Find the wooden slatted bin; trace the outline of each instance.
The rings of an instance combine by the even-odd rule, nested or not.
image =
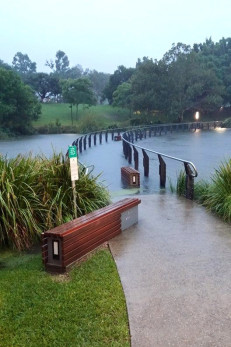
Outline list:
[[[114,137],[114,141],[121,141],[122,140],[122,136],[120,135],[115,135]]]
[[[129,186],[134,187],[140,187],[140,175],[139,171],[138,171],[131,167],[122,167],[121,170],[121,177],[124,183]]]
[[[142,200],[135,198],[127,198],[73,220],[55,228],[47,231],[42,236],[42,251],[43,261],[46,270],[50,272],[61,273],[65,272],[70,265],[83,256],[105,242],[117,235],[123,230],[134,224],[138,221],[138,205]]]

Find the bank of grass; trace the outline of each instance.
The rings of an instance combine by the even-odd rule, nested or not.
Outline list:
[[[200,203],[204,206],[210,211],[218,216],[225,221],[231,223],[231,159],[230,159],[220,164],[218,168],[214,172],[211,176],[211,180],[209,182],[205,181],[200,181],[195,183],[194,199]],[[182,171],[178,176],[176,192],[177,190],[178,195],[185,195],[185,175]]]
[[[71,186],[70,167],[69,163],[62,154],[54,154],[50,159],[43,156],[17,156],[16,158],[10,159],[0,156],[0,247],[6,246],[20,250],[28,248],[39,240],[42,232],[52,228],[74,218],[73,194]],[[90,173],[86,175],[85,170],[80,167],[79,174],[79,179],[76,183],[77,199],[77,215],[80,216],[93,211],[108,204],[110,200],[108,190],[99,182],[98,177],[95,177]]]
[[[88,260],[74,267],[67,276],[52,276],[44,272],[41,262],[41,254],[20,254],[9,252],[1,252],[0,259],[1,274],[0,279],[0,347],[18,346],[43,347],[47,346],[51,347],[104,346],[130,346],[130,341],[125,301],[115,264],[109,251],[105,249],[98,252]]]
[[[72,126],[71,112],[70,105],[63,103],[51,103],[49,104],[42,104],[42,113],[38,121],[34,122],[33,125],[38,131],[43,132],[83,132],[87,126],[87,124],[94,128],[92,131],[103,129],[105,129],[111,126],[125,126],[129,125],[129,111],[125,109],[109,106],[111,105],[99,105],[88,107],[80,105],[78,109],[78,114],[76,114],[76,109],[73,105],[72,111],[73,119],[73,124]]]

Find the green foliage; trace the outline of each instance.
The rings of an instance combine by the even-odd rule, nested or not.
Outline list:
[[[177,178],[177,180],[176,191],[179,196],[183,196],[185,195],[186,185],[186,176],[185,171],[181,170]]]
[[[112,105],[115,106],[126,108],[130,109],[131,112],[132,102],[132,98],[131,83],[125,82],[121,83],[114,92],[113,95],[113,101]]]
[[[54,73],[61,78],[64,78],[66,73],[69,69],[69,60],[67,55],[62,51],[60,50],[56,52],[56,58],[54,63],[53,60],[48,61],[47,60],[45,65],[51,68]]]
[[[86,78],[80,78],[75,80],[71,79],[70,79],[62,81],[62,93],[64,100],[65,101],[77,106],[81,104],[89,105],[93,105],[96,104],[96,100],[93,93],[92,88],[91,82]]]
[[[226,221],[229,222],[231,221],[231,158],[229,160],[221,164],[212,176],[212,183],[206,186],[205,187],[200,196],[204,206],[213,212]]]
[[[36,71],[36,63],[31,61],[27,54],[22,54],[21,52],[17,52],[14,57],[13,60],[12,65],[13,69],[21,75],[29,74],[37,72]]]
[[[18,75],[13,71],[0,68],[0,122],[2,128],[7,128],[13,131],[20,133],[26,133],[31,125],[32,121],[38,119],[39,115],[41,111],[41,107],[34,94],[31,88],[23,83]]]
[[[0,345],[6,347],[19,346],[23,347],[27,345],[31,347],[48,346],[64,347],[89,346],[113,346],[130,347],[130,342],[126,306],[123,292],[115,264],[109,250],[101,250],[85,262],[75,266],[66,276],[52,276],[43,271],[41,260],[41,255],[1,252],[0,259],[1,274],[0,279]]]
[[[222,127],[225,128],[231,128],[231,118],[228,118],[224,120],[222,124]]]
[[[190,50],[189,46],[180,43],[173,46],[171,50],[165,54],[162,60],[153,62],[153,59],[144,58],[143,62],[139,61],[137,68],[131,79],[132,93],[132,99],[133,109],[151,113],[155,110],[169,115],[172,120],[182,120],[186,111],[194,112],[196,110],[203,112],[210,112],[216,110],[222,103],[222,97],[224,90],[221,80],[217,76],[215,72],[206,65],[204,65],[200,56],[194,52]]]
[[[96,71],[97,70],[90,70],[84,73],[89,79],[91,81],[95,95],[97,96],[100,101],[102,101],[103,97],[103,91],[108,83],[109,81],[110,74],[105,73]]]
[[[194,188],[194,199],[205,206],[209,210],[217,215],[223,219],[224,221],[231,222],[231,158],[229,160],[221,164],[215,171],[211,178],[211,182],[201,181],[195,183]],[[178,195],[185,195],[185,172],[181,171],[177,179],[177,185],[176,190]],[[171,190],[174,191],[174,187],[171,186]]]
[[[122,65],[120,66],[119,66],[117,70],[110,76],[109,81],[104,90],[103,95],[104,93],[104,98],[107,98],[110,105],[113,101],[113,94],[119,85],[125,82],[129,81],[135,69],[131,68],[126,68],[126,67]]]
[[[165,68],[163,65],[153,61],[152,59],[144,58],[143,60],[138,62],[136,70],[131,79],[132,96],[132,100],[133,110],[137,111],[141,111],[147,114],[152,112],[156,110],[161,110],[165,105],[167,101],[167,94],[162,95],[164,91],[164,86]]]
[[[19,249],[29,248],[33,242],[37,240],[42,232],[61,224],[70,216],[74,217],[72,188],[71,187],[69,162],[65,160],[64,155],[58,155],[54,154],[52,158],[48,159],[44,157],[27,157],[19,156],[14,159],[7,160],[6,158],[0,157],[0,245],[10,246]],[[108,193],[103,186],[97,183],[99,177],[92,177],[91,174],[85,175],[83,171],[80,171],[80,177],[76,184],[77,196],[78,216],[88,213],[98,208],[105,206],[109,201]]]
[[[198,182],[195,182],[194,189],[194,200],[195,200],[200,203],[204,203],[203,202],[207,193],[207,191],[209,187],[209,183],[203,180],[202,180]]]
[[[59,79],[55,74],[39,73],[34,73],[36,74],[31,74],[27,76],[25,80],[27,84],[28,84],[32,87],[35,92],[37,92],[40,97],[42,102],[46,97],[52,96],[56,96],[61,93],[61,89],[59,81]]]

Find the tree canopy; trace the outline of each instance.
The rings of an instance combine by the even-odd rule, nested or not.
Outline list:
[[[78,79],[70,79],[62,81],[62,92],[64,100],[65,101],[73,105],[76,105],[77,109],[79,104],[93,105],[96,104],[96,100],[92,89],[92,85],[89,79],[85,78],[80,78]]]
[[[42,101],[49,96],[60,96],[56,100],[63,100],[77,106],[81,103],[90,105],[107,99],[110,104],[127,108],[134,111],[138,111],[148,114],[154,114],[161,113],[167,115],[170,121],[183,120],[185,115],[197,111],[207,113],[218,110],[222,107],[231,107],[231,38],[223,38],[218,42],[214,42],[210,37],[202,43],[195,43],[192,47],[181,42],[172,45],[159,61],[146,57],[138,60],[135,68],[130,68],[120,65],[111,75],[94,70],[84,69],[79,63],[71,67],[67,54],[61,50],[57,51],[54,60],[47,61],[46,65],[52,69],[51,74],[36,72],[36,63],[31,61],[27,54],[16,52],[11,66],[0,60],[0,67],[9,71],[13,69],[22,78],[23,82],[31,86],[34,91]]]
[[[222,106],[231,105],[231,39],[223,39],[215,44],[211,39],[207,39],[204,44],[196,44],[192,47],[181,43],[173,44],[170,50],[166,52],[161,60],[155,61],[147,57],[138,60],[136,67],[127,81],[130,85],[129,92],[129,103],[126,107],[131,108],[135,111],[139,110],[148,114],[161,113],[168,115],[170,120],[183,120],[185,113],[199,111],[206,113],[216,111]],[[105,95],[111,98],[110,94],[113,90],[112,97],[113,103],[118,105],[125,101],[123,95],[124,85],[124,81],[120,79],[122,73],[125,69],[119,69],[111,76],[108,84],[105,90]]]
[[[13,59],[12,66],[15,71],[22,75],[30,73],[35,73],[36,71],[36,63],[31,61],[27,54],[24,54],[20,52],[17,52],[14,57]]]
[[[37,100],[32,90],[29,86],[24,84],[18,75],[13,71],[0,68],[0,123],[2,128],[8,129],[14,132],[26,133],[31,125],[32,121],[38,119],[39,115],[41,111],[41,105]]]
[[[113,94],[119,85],[123,83],[124,82],[128,82],[135,70],[134,68],[126,68],[126,67],[122,65],[120,66],[119,66],[117,70],[110,76],[109,81],[104,90],[104,98],[107,98],[109,103],[112,104],[113,100]]]

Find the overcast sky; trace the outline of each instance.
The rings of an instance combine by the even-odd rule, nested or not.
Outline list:
[[[71,67],[79,63],[85,68],[95,69],[99,71],[113,73],[120,64],[129,67],[134,67],[138,58],[146,56],[155,59],[160,59],[166,51],[171,48],[172,43],[182,42],[188,44],[199,43],[210,37],[217,42],[223,37],[230,37],[231,23],[230,18],[231,0],[157,0],[62,0],[1,0],[0,13],[0,59],[11,64],[15,53],[19,51],[28,54],[29,58],[37,63],[37,71],[48,71],[44,65],[46,60],[54,59],[57,51],[61,50],[65,52],[69,58]]]

